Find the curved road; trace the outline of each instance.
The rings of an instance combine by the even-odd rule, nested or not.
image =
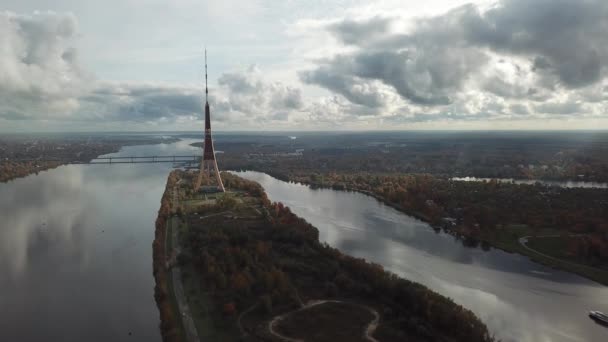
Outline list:
[[[274,317],[268,324],[268,329],[270,334],[284,341],[289,342],[303,342],[304,340],[295,339],[282,335],[275,330],[274,326],[283,319],[292,314],[296,312],[302,311],[321,304],[328,303],[340,303],[358,306],[367,310],[373,314],[374,318],[367,326],[364,333],[364,337],[371,342],[379,342],[372,336],[375,331],[379,323],[379,315],[377,311],[367,306],[353,303],[335,300],[310,300],[307,304],[300,308]]]

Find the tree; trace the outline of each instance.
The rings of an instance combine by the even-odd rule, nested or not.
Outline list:
[[[225,303],[223,307],[223,313],[228,316],[234,316],[236,313],[236,306],[234,302],[227,302],[229,303]]]
[[[266,313],[271,314],[272,312],[272,299],[270,295],[266,294],[267,295],[264,295],[260,298],[266,312]]]
[[[237,202],[236,198],[230,193],[225,193],[217,199],[216,203],[219,208],[225,210],[234,208],[236,206]]]

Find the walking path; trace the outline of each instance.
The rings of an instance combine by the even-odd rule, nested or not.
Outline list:
[[[246,310],[242,312],[241,313],[238,317],[237,320],[237,325],[241,334],[243,337],[248,335],[246,331],[244,329],[242,325],[242,318],[246,315],[252,311],[256,309],[256,308],[259,304],[259,302],[254,304]]]
[[[545,235],[541,236],[526,236],[519,238],[519,242],[521,246],[530,251],[537,254],[554,261],[571,265],[577,267],[589,268],[587,269],[600,271],[602,270],[594,267],[572,262],[554,257],[541,252],[536,250],[532,248],[527,245],[529,238],[552,238],[563,237],[560,235]],[[583,236],[583,234],[568,235],[572,237],[579,236]]]
[[[189,342],[198,342],[200,341],[190,310],[183,287],[181,272],[179,265],[175,262],[170,269],[175,297],[177,302],[180,315],[186,335],[186,340]],[[169,225],[171,228],[171,232],[173,253],[168,254],[177,256],[181,251],[179,245],[179,225],[176,217],[171,217],[169,220]],[[177,208],[178,200],[178,195],[175,187],[173,190],[173,208]]]
[[[375,317],[367,326],[364,332],[364,337],[371,342],[379,342],[372,336],[375,331],[379,323],[379,315],[377,311],[367,306],[353,303],[335,300],[312,300],[302,307],[298,309],[274,317],[268,324],[268,329],[270,334],[286,342],[302,342],[305,340],[295,339],[282,335],[275,330],[275,325],[288,316],[296,312],[308,309],[315,306],[327,303],[340,303],[358,306],[367,310]]]

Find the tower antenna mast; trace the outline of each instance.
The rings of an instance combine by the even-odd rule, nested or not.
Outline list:
[[[206,101],[205,106],[205,126],[203,158],[201,160],[199,175],[194,186],[194,191],[199,191],[205,174],[209,177],[214,173],[216,180],[216,191],[223,192],[225,191],[215,156],[211,131],[211,123],[210,110],[208,100],[208,86],[207,63],[207,53],[206,46],[204,50],[205,64],[205,97]]]
[[[206,102],[208,102],[208,89],[207,82],[208,84],[207,77],[207,52],[205,47],[205,53],[204,51],[205,57],[205,88]]]

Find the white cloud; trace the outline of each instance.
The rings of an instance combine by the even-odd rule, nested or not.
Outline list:
[[[322,129],[345,128],[360,129],[433,128],[445,127],[445,123],[483,127],[513,122],[513,127],[550,120],[569,120],[564,129],[579,119],[581,127],[607,119],[608,79],[608,41],[603,29],[608,26],[608,6],[601,0],[538,0],[534,2],[515,0],[480,1],[462,6],[462,0],[430,0],[423,5],[395,0],[346,0],[339,5],[317,0],[306,3],[254,1],[243,7],[236,1],[219,3],[184,0],[168,3],[157,0],[142,2],[134,0],[108,5],[83,5],[78,2],[59,0],[54,3],[59,12],[31,12],[26,9],[40,7],[36,0],[22,0],[10,6],[31,14],[0,13],[0,131],[24,127],[63,127],[93,129],[191,129],[201,122],[203,101],[201,44],[211,41],[210,102],[216,129]]]
[[[86,91],[93,78],[79,67],[77,51],[69,46],[77,31],[76,20],[73,15],[48,12],[37,12],[31,15],[18,15],[8,12],[1,12],[0,20],[0,117],[11,119],[21,119],[44,115],[49,118],[65,117],[79,108],[78,97]]]

